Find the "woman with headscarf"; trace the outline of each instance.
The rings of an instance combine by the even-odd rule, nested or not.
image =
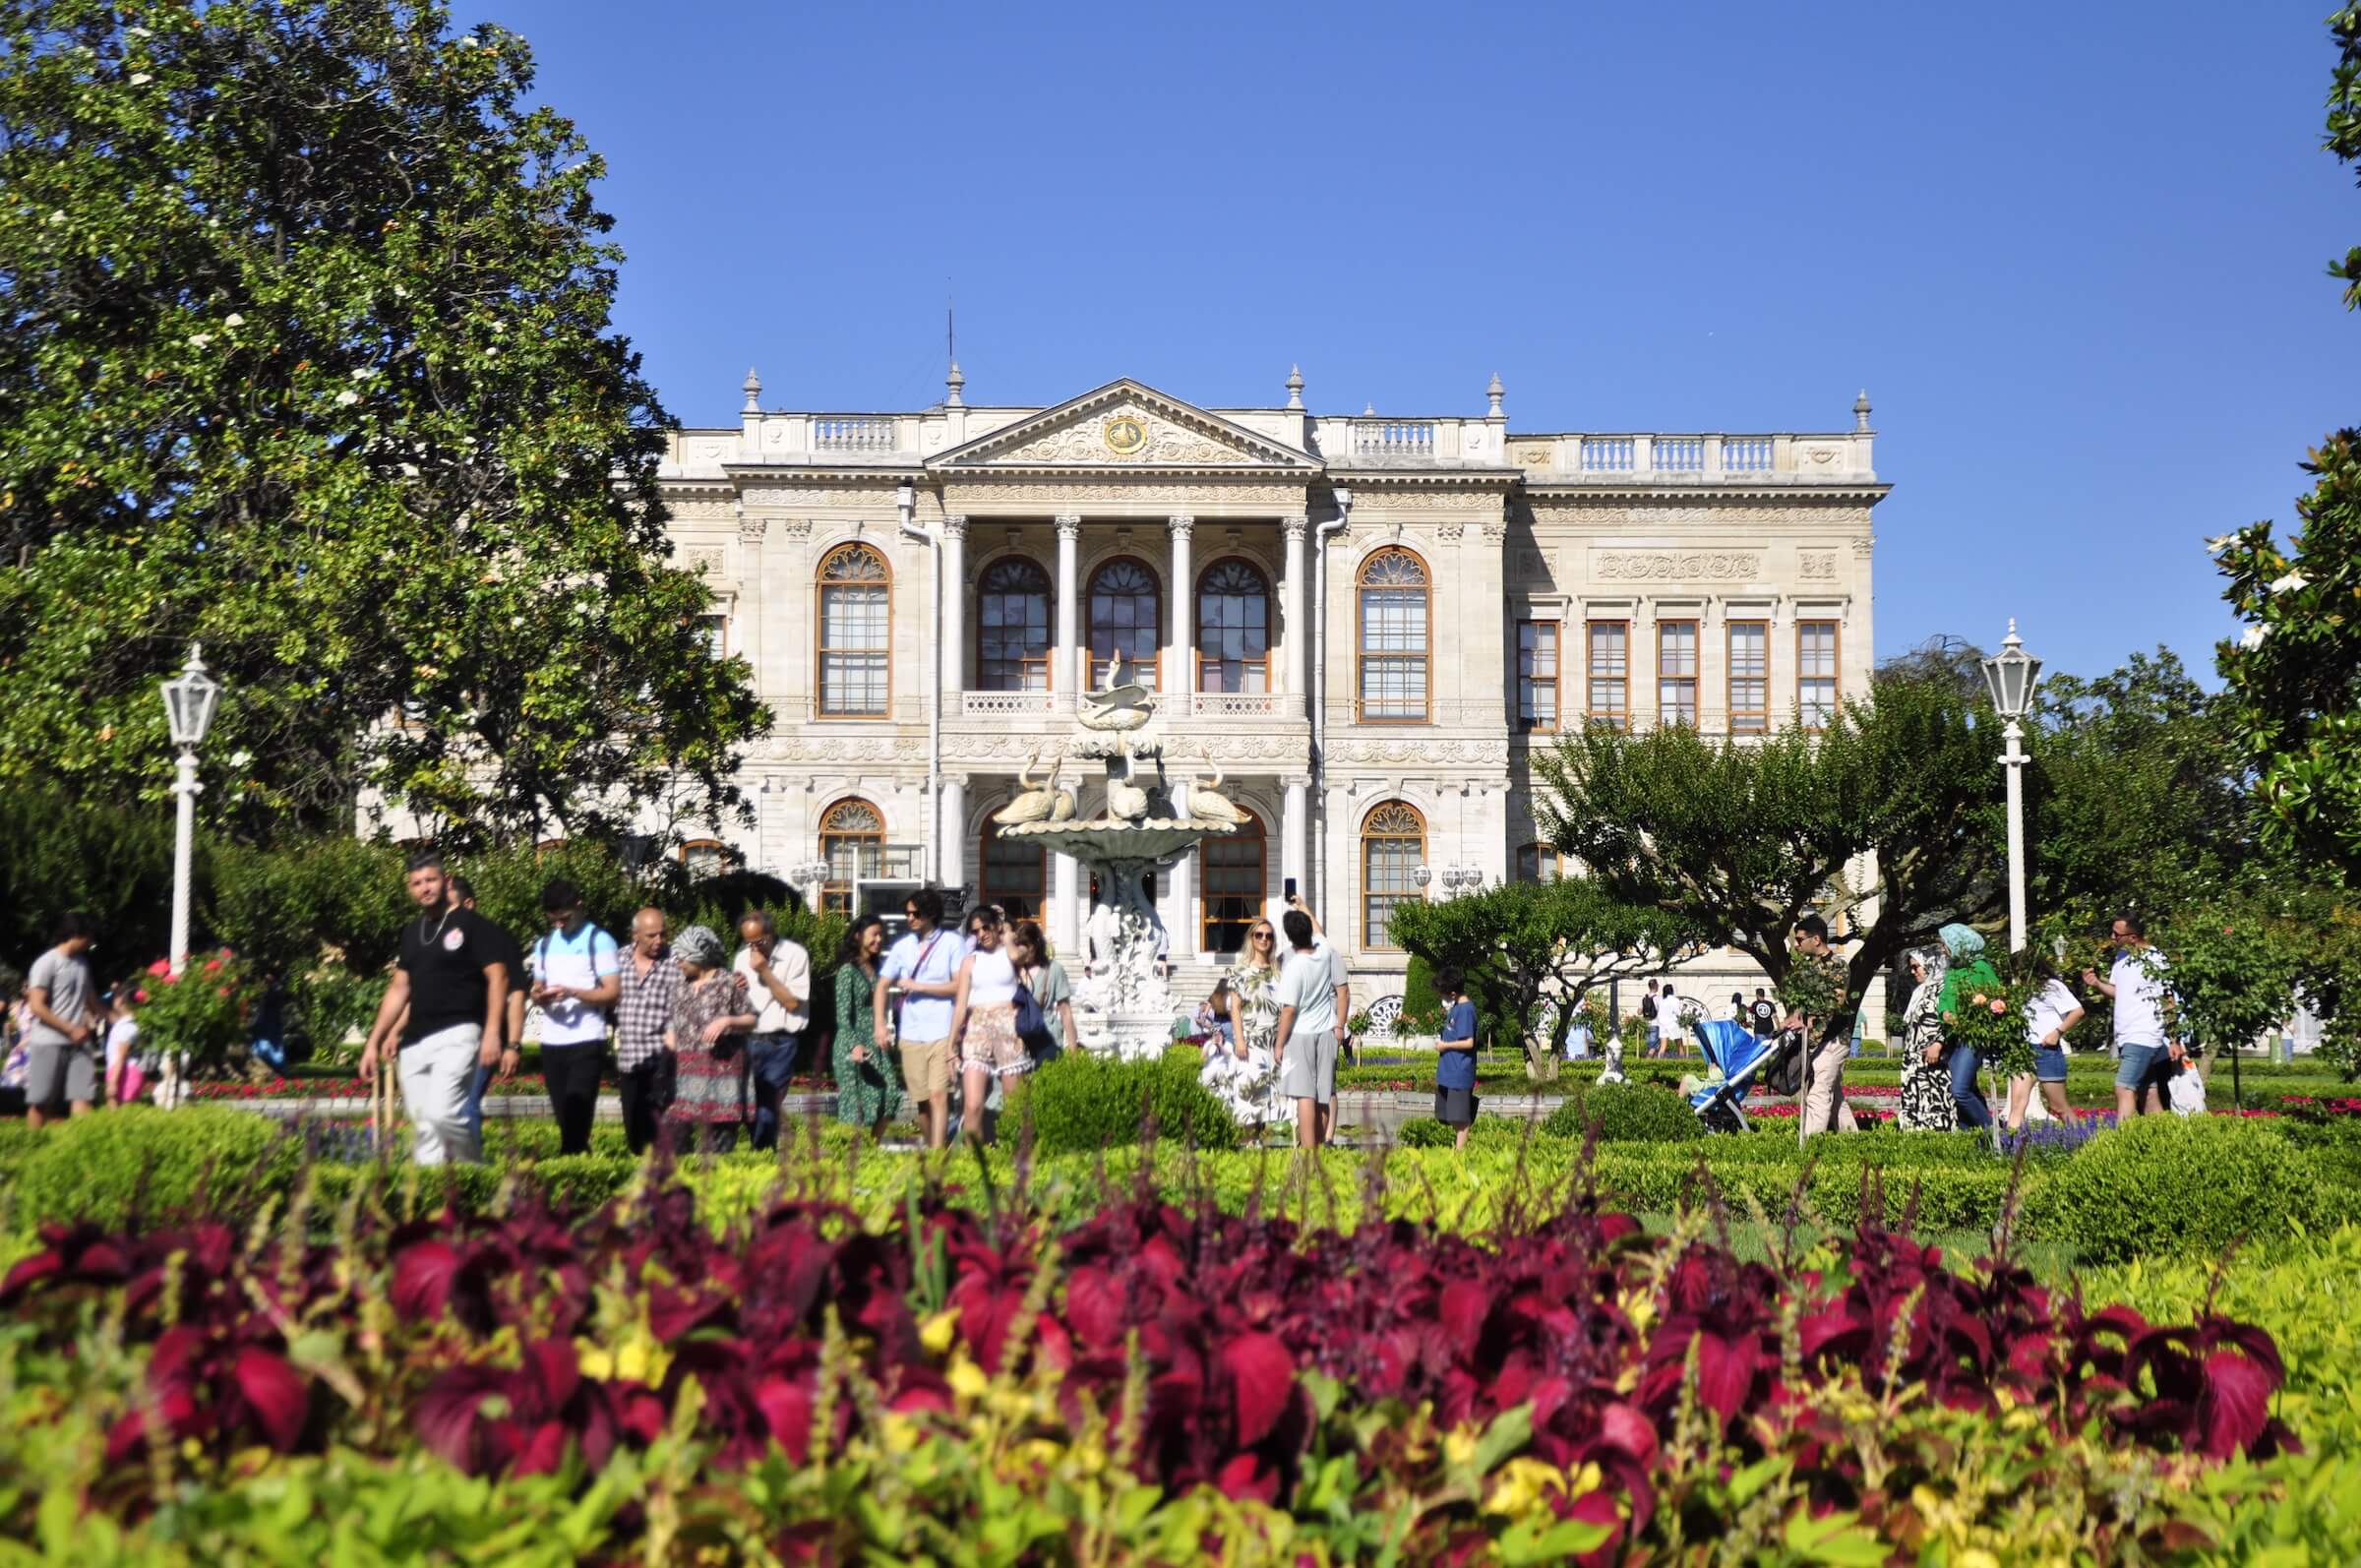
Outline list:
[[[1907,959],[1915,985],[1904,1013],[1905,1024],[1897,1125],[1904,1130],[1950,1131],[1956,1128],[1956,1112],[1950,1081],[1940,1000],[1949,965],[1948,955],[1939,945],[1911,952]]]
[[[672,952],[685,980],[665,1042],[676,1057],[675,1096],[664,1116],[668,1124],[696,1129],[695,1144],[711,1153],[733,1147],[746,1110],[742,1083],[746,1035],[755,1028],[758,1018],[730,963],[722,940],[710,928],[697,924],[672,939]]]
[[[1984,957],[1985,938],[1966,925],[1954,924],[1943,927],[1937,935],[1951,962],[1939,996],[1939,1009],[1947,1025],[1956,1021],[1963,1000],[2000,990],[1999,975]],[[1951,1041],[1948,1053],[1951,1091],[1962,1126],[1985,1130],[1993,1125],[1994,1117],[1979,1082],[1982,1060],[1972,1048]]]

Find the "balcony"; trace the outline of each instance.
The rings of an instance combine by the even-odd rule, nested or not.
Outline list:
[[[1506,442],[1508,459],[1524,469],[1529,483],[1541,486],[1633,483],[1788,485],[1819,483],[1875,484],[1870,432],[1861,431],[1828,435],[1627,434],[1569,434],[1510,435]]]

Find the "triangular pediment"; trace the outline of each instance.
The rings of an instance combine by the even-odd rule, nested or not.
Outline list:
[[[929,462],[930,469],[1027,468],[1254,468],[1314,472],[1321,466],[1310,454],[1125,378],[940,453]]]

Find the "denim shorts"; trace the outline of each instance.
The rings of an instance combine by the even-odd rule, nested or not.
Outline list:
[[[2152,1085],[2159,1085],[2169,1078],[2172,1068],[2168,1048],[2161,1045],[2127,1044],[2123,1047],[2115,1081],[2117,1088],[2136,1090]]]
[[[2066,1052],[2062,1046],[2048,1047],[2035,1046],[2033,1054],[2034,1075],[2038,1081],[2046,1083],[2064,1083],[2068,1077]]]

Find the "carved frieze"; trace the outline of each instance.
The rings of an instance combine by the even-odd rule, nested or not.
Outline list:
[[[1810,581],[1833,581],[1836,576],[1837,556],[1833,550],[1803,550],[1798,554],[1798,572],[1801,578]]]
[[[724,552],[721,546],[687,546],[677,548],[678,563],[683,569],[707,576],[718,576],[723,570]]]
[[[728,499],[666,499],[666,509],[673,521],[718,521],[730,519],[737,513],[737,503]]]
[[[1506,740],[1471,739],[1454,740],[1407,736],[1399,738],[1361,738],[1336,741],[1329,749],[1329,756],[1334,763],[1366,765],[1411,764],[1506,765],[1507,753]]]
[[[1503,493],[1492,490],[1468,489],[1462,490],[1410,491],[1364,491],[1356,513],[1366,514],[1383,514],[1405,512],[1478,513],[1487,511],[1498,512],[1503,503]]]
[[[1759,553],[1751,551],[1595,551],[1593,557],[1594,576],[1601,580],[1641,581],[1753,581],[1762,577]]]
[[[1231,504],[1303,507],[1304,492],[1302,484],[1106,482],[992,482],[988,472],[958,469],[946,484],[946,500],[969,506],[971,515],[984,504],[1041,506],[1101,503],[1133,503],[1143,507],[1177,512],[1190,505],[1202,509]]]
[[[1186,428],[1137,403],[1123,402],[1110,408],[1095,409],[1065,425],[1037,436],[1019,446],[993,454],[989,461],[1005,463],[1181,464],[1235,464],[1255,462],[1258,457],[1238,446]]]

